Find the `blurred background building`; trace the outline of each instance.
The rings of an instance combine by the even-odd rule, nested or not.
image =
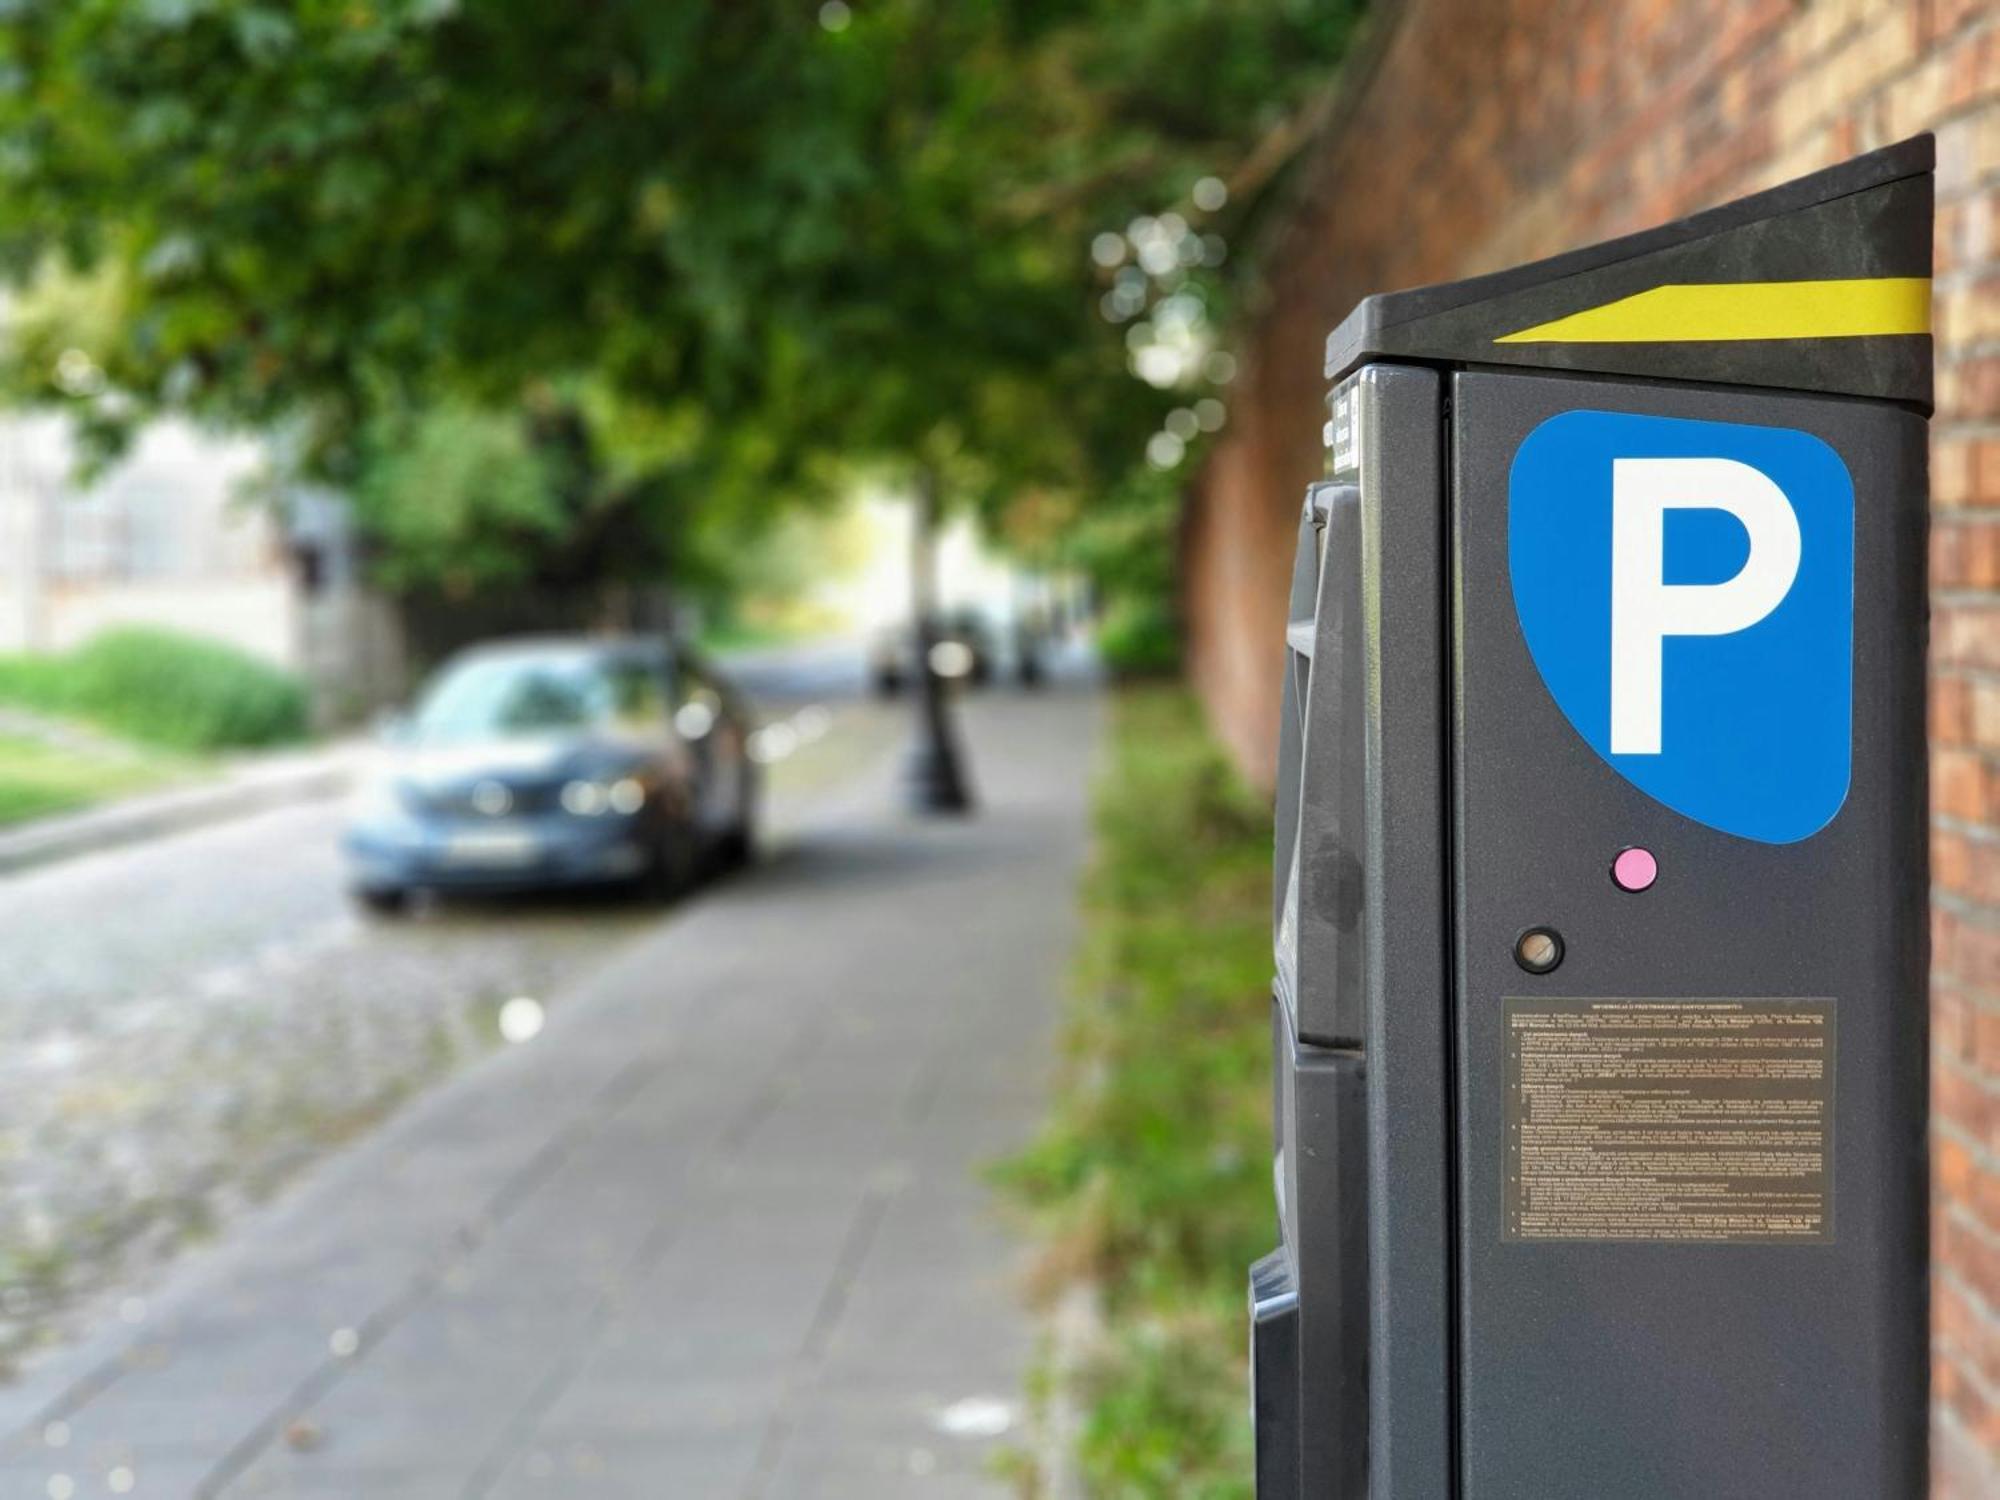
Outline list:
[[[206,439],[181,422],[163,422],[147,430],[131,456],[93,485],[78,484],[67,421],[57,415],[12,414],[0,420],[0,535],[6,536],[8,564],[0,580],[0,650],[65,651],[114,625],[159,625],[219,640],[281,665],[299,665],[302,655],[297,609],[304,591],[279,523],[268,510],[239,503],[236,489],[258,466],[254,444]]]
[[[161,629],[216,642],[298,674],[308,686],[317,723],[344,723],[394,698],[407,687],[401,625],[391,604],[363,587],[361,560],[347,507],[328,491],[299,487],[269,505],[245,493],[264,465],[257,443],[208,436],[183,421],[163,420],[146,428],[129,455],[94,481],[80,476],[69,424],[61,415],[17,412],[0,417],[0,653],[51,655],[72,651],[110,630],[131,627]]]

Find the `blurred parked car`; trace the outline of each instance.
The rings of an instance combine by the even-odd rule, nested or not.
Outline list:
[[[939,612],[931,662],[940,676],[982,686],[996,674],[996,645],[990,626],[976,609],[957,609]],[[915,678],[917,641],[914,623],[901,622],[878,629],[869,644],[870,674],[877,692],[886,696],[894,695]]]
[[[538,638],[492,644],[460,654],[440,669],[410,715],[394,723],[385,736],[385,763],[357,799],[344,838],[352,889],[358,901],[381,913],[399,912],[417,891],[488,891],[640,881],[665,891],[679,890],[710,860],[748,857],[754,836],[757,778],[747,750],[748,716],[727,686],[693,658],[661,641],[638,638]]]

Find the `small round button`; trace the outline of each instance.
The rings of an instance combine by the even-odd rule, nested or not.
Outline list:
[[[1631,893],[1643,892],[1652,886],[1658,878],[1658,863],[1651,851],[1638,847],[1628,847],[1617,855],[1611,868],[1612,880],[1621,889]]]
[[[1526,972],[1539,975],[1549,973],[1561,963],[1564,952],[1563,939],[1554,929],[1546,927],[1534,927],[1523,932],[1517,939],[1514,951],[1515,962]]]

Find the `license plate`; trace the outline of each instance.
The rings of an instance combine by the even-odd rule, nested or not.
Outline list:
[[[532,861],[538,852],[537,840],[531,832],[514,829],[478,829],[458,832],[448,835],[443,846],[443,857],[447,863],[471,866],[518,866]]]

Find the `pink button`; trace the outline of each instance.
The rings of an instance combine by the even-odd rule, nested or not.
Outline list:
[[[1655,856],[1646,849],[1634,847],[1622,850],[1616,857],[1611,870],[1613,881],[1621,888],[1629,892],[1642,892],[1654,884],[1658,875],[1658,865]]]

